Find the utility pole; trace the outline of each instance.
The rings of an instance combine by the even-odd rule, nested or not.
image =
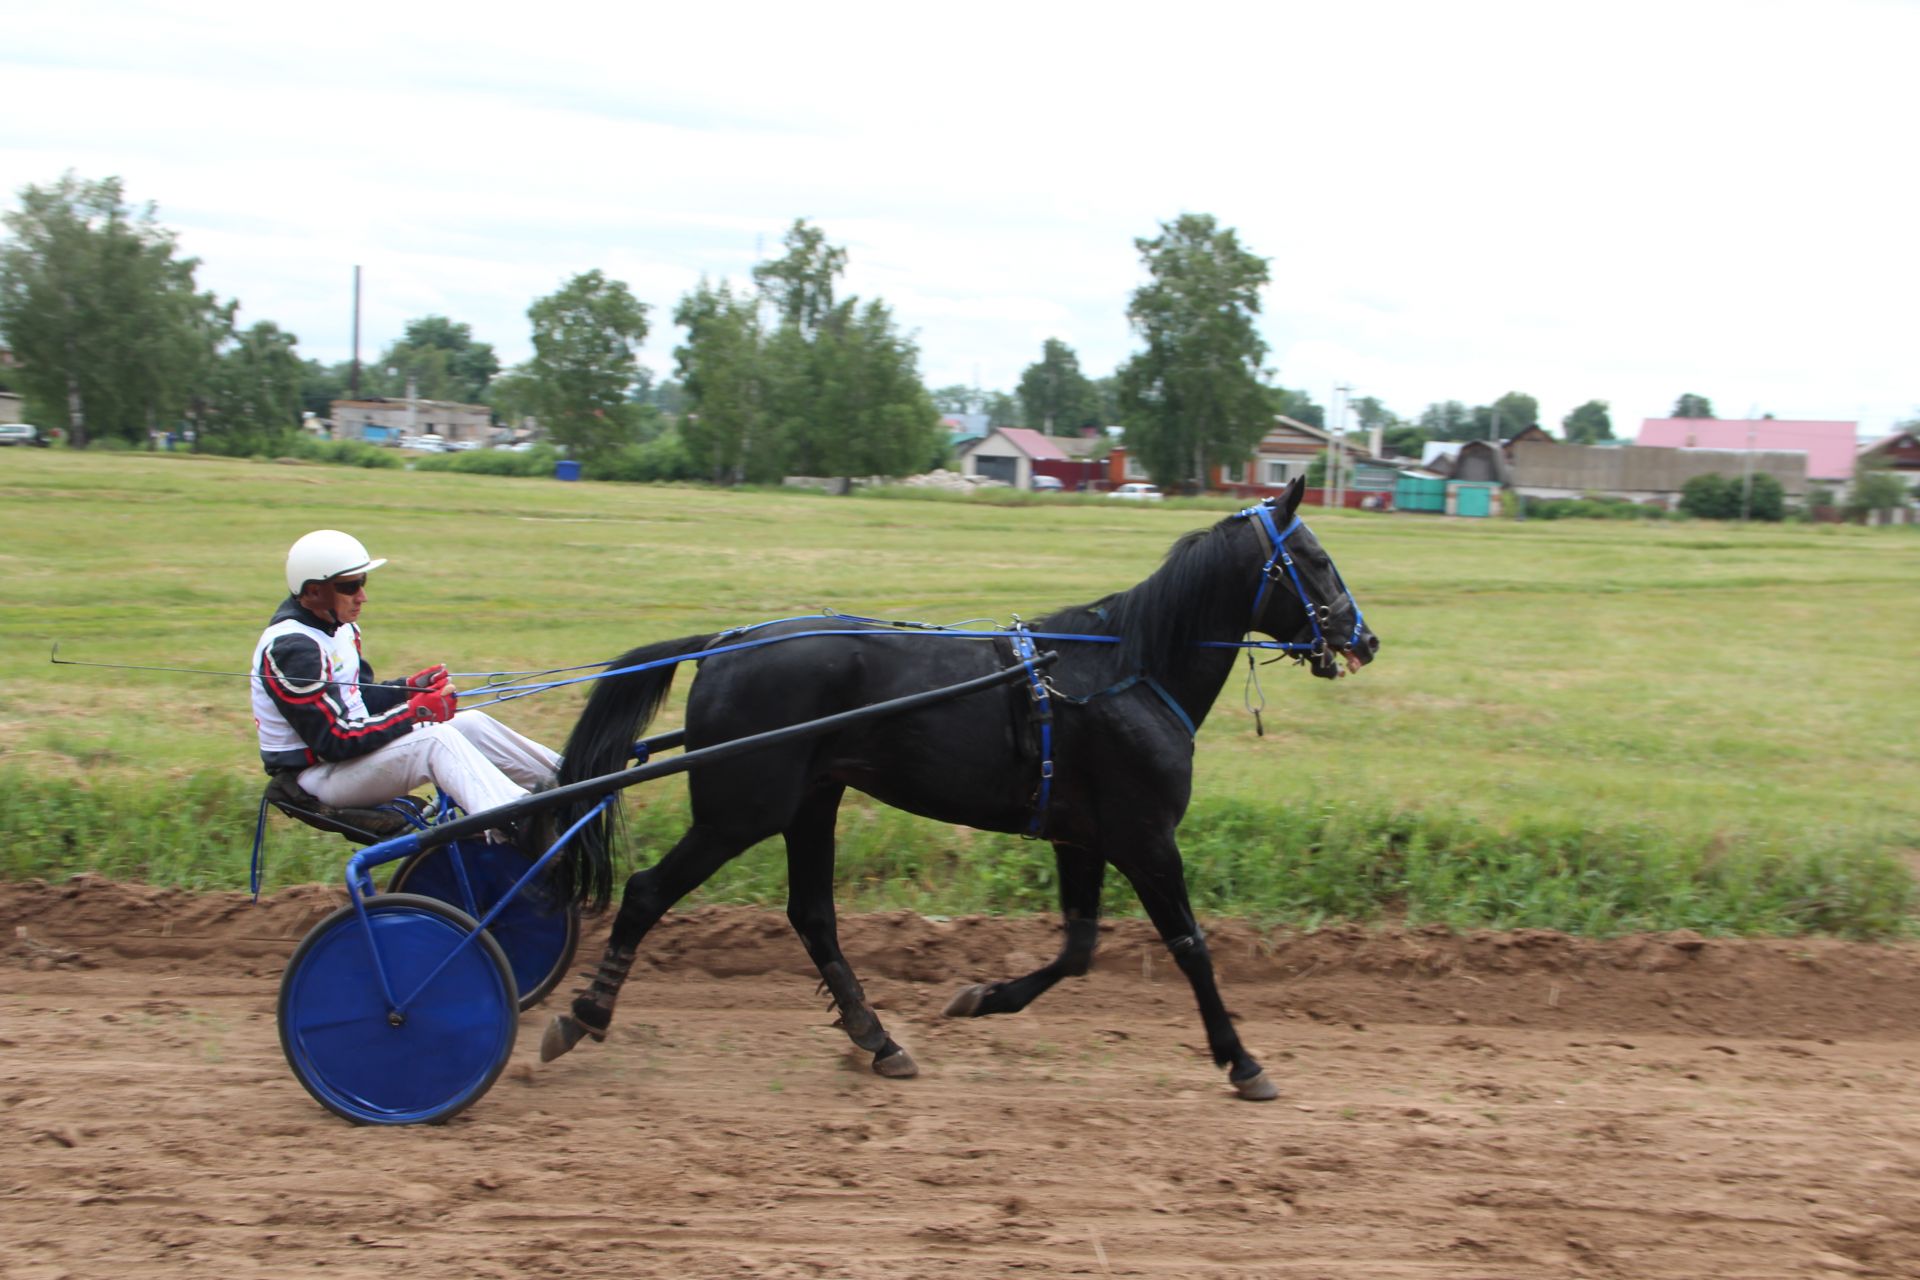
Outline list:
[[[360,325],[361,301],[361,267],[355,264],[353,279],[352,358],[350,380],[350,398],[358,400],[360,396]]]
[[[1741,523],[1746,523],[1749,518],[1751,495],[1753,480],[1754,456],[1757,439],[1757,428],[1750,409],[1748,422],[1747,445],[1743,461],[1743,479],[1741,513]]]
[[[1342,459],[1344,448],[1344,423],[1348,398],[1352,389],[1351,384],[1335,384],[1334,389],[1335,411],[1334,428],[1329,456],[1328,479],[1326,494],[1327,499],[1326,505],[1338,508],[1343,505],[1342,482]]]

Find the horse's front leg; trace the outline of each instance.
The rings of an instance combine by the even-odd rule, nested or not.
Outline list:
[[[717,869],[753,842],[696,823],[657,864],[631,875],[623,889],[621,904],[601,961],[588,987],[575,995],[569,1013],[555,1015],[542,1038],[541,1055],[543,1063],[559,1057],[586,1037],[604,1041],[620,992],[644,936],[673,905],[713,875]]]
[[[1055,849],[1065,933],[1061,951],[1053,961],[1020,978],[962,988],[943,1010],[946,1016],[963,1017],[1020,1012],[1064,977],[1085,975],[1091,969],[1097,938],[1105,859],[1082,848],[1056,842]]]
[[[1229,1081],[1242,1099],[1270,1102],[1279,1092],[1241,1042],[1219,993],[1205,939],[1191,911],[1179,852],[1170,832],[1140,851],[1130,851],[1126,862],[1116,857],[1115,863],[1129,878],[1160,935],[1194,991],[1215,1063],[1228,1069]]]
[[[840,949],[832,890],[835,820],[845,787],[835,784],[810,792],[784,834],[789,858],[788,918],[819,971],[838,1013],[837,1023],[857,1047],[873,1054],[872,1070],[889,1078],[909,1078],[918,1074],[917,1063],[886,1032]]]

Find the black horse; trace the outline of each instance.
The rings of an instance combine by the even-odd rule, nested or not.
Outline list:
[[[884,1031],[840,949],[832,893],[836,812],[846,787],[934,820],[1007,833],[1036,832],[1054,845],[1066,936],[1058,958],[1025,977],[963,989],[944,1010],[951,1017],[1019,1012],[1064,976],[1085,974],[1091,966],[1104,871],[1109,863],[1128,879],[1196,995],[1212,1055],[1244,1099],[1271,1100],[1278,1092],[1239,1040],[1215,983],[1208,952],[1191,910],[1175,833],[1190,798],[1193,735],[1220,691],[1238,654],[1228,643],[1258,631],[1294,646],[1316,676],[1339,676],[1371,660],[1379,647],[1323,549],[1294,515],[1304,488],[1297,480],[1284,496],[1179,539],[1156,572],[1132,589],[1039,619],[1034,631],[1112,637],[1113,643],[1041,640],[1061,655],[1047,676],[1051,718],[1042,726],[1029,687],[979,694],[691,771],[692,826],[663,858],[628,878],[605,955],[591,983],[547,1029],[542,1059],[558,1057],[585,1036],[603,1038],[637,948],[655,921],[732,857],[776,833],[785,838],[789,865],[788,916],[832,995],[842,1028],[884,1077],[915,1075],[913,1059]],[[688,698],[684,741],[690,750],[967,679],[1007,666],[1016,656],[1010,640],[938,638],[875,628],[871,635],[806,637],[703,659]],[[600,680],[565,747],[562,784],[619,770],[669,689],[675,666]],[[580,903],[606,904],[611,888],[609,813],[581,830],[558,876]],[[613,664],[616,670],[713,647],[716,636],[694,636],[636,649]],[[785,622],[754,632],[756,637],[821,627],[818,622]],[[1042,783],[1042,756],[1058,765]]]

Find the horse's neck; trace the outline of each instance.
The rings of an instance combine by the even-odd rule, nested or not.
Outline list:
[[[1155,677],[1187,714],[1197,732],[1222,690],[1231,671],[1237,650],[1195,647],[1185,661],[1170,665],[1174,668]],[[1236,640],[1242,638],[1237,635],[1229,638]]]

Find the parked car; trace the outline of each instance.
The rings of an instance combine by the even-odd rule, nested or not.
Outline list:
[[[428,453],[442,453],[447,451],[447,445],[442,436],[429,433],[411,437],[403,437],[400,442],[401,447]]]
[[[39,434],[37,428],[30,424],[0,424],[0,446],[24,445],[46,447],[50,442]]]
[[[478,450],[482,446],[476,441],[452,441],[445,444],[445,450],[449,452],[460,452]]]
[[[1140,482],[1130,482],[1121,485],[1108,493],[1109,499],[1118,499],[1140,501],[1160,501],[1164,495],[1155,484]]]
[[[1035,492],[1062,492],[1065,487],[1062,481],[1058,478],[1053,476],[1036,474],[1031,477],[1030,487]]]

